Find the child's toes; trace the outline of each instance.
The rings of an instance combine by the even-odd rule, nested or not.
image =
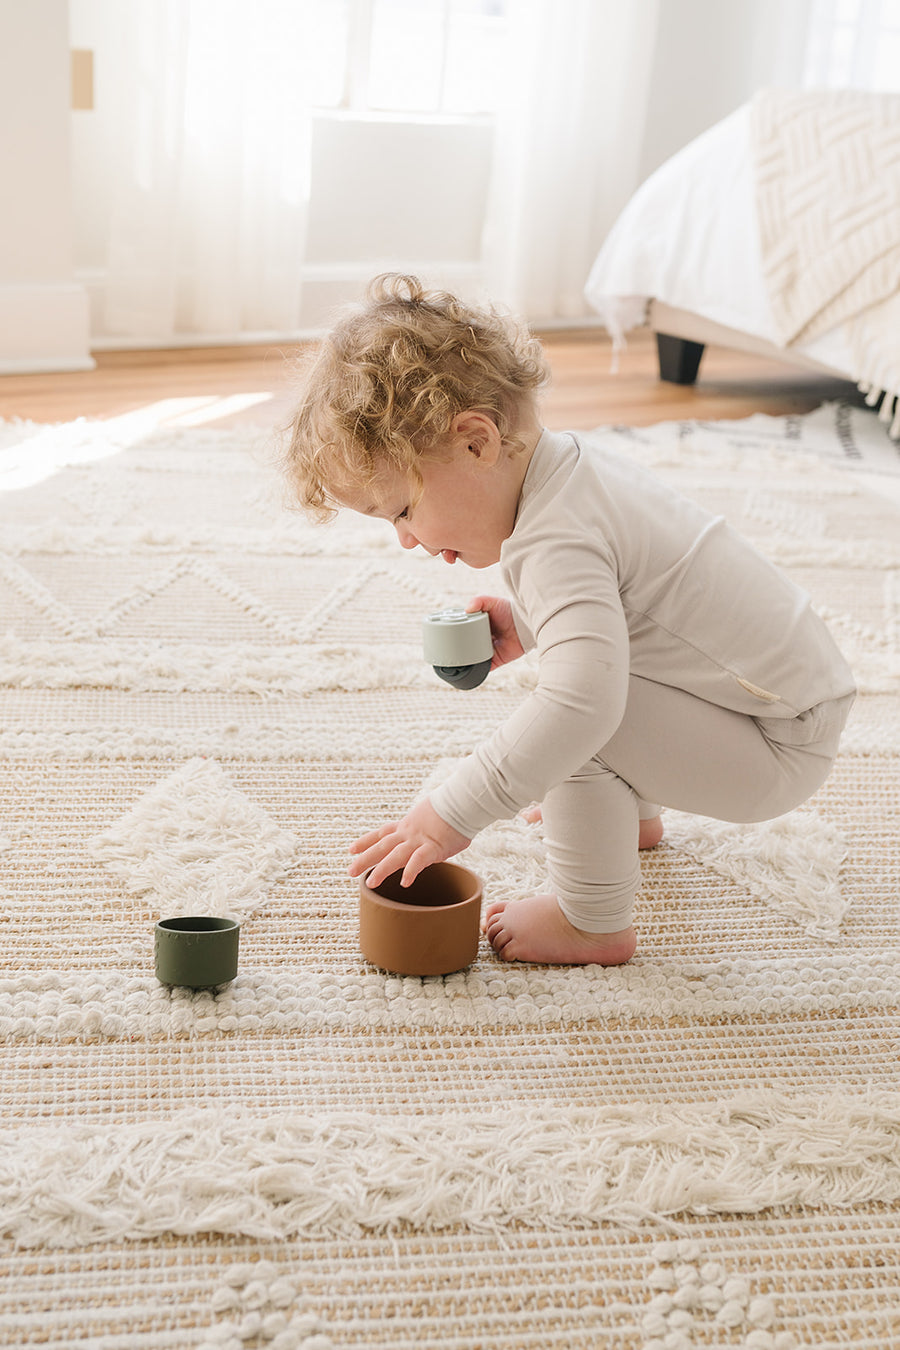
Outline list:
[[[515,942],[511,934],[507,930],[503,929],[492,938],[491,943],[493,949],[498,958],[504,961],[511,961],[516,959],[515,954]]]
[[[495,951],[499,950],[498,943],[502,945],[509,939],[502,909],[488,918],[484,931],[491,945]]]
[[[506,905],[506,901],[493,901],[486,909],[483,913],[480,924],[481,932],[487,935],[489,932],[489,927],[491,923],[496,917],[502,913]]]
[[[505,927],[501,924],[497,924],[489,931],[488,936],[490,944],[495,953],[503,959],[503,953],[510,940],[510,936]]]

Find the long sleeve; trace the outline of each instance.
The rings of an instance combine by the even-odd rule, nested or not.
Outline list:
[[[629,645],[626,621],[613,572],[589,551],[557,541],[555,564],[548,574],[537,551],[517,580],[527,599],[514,599],[515,608],[522,606],[535,628],[539,662],[538,686],[500,727],[430,798],[440,817],[469,838],[494,820],[509,818],[578,769],[614,733],[624,713],[629,671]],[[541,572],[539,584],[531,574]]]

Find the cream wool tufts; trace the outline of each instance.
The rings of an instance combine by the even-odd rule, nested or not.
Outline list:
[[[816,1010],[838,1013],[842,1008],[894,1015],[900,1008],[900,974],[890,951],[871,952],[865,961],[828,952],[812,958],[748,959],[702,963],[636,959],[622,968],[583,967],[568,969],[503,966],[441,978],[391,977],[379,972],[324,974],[302,968],[283,975],[251,968],[242,969],[234,983],[217,993],[165,989],[150,975],[127,976],[105,970],[0,976],[0,1034],[7,1039],[51,1043],[61,1033],[72,1040],[151,1041],[161,1037],[251,1034],[292,1035],[332,1030],[346,1032],[415,1028],[476,1030],[487,1022],[504,1029],[571,1028],[593,1020],[640,1024],[648,1018],[713,1024],[724,1020],[803,1016]]]
[[[802,923],[809,935],[838,941],[840,924],[851,903],[840,886],[840,870],[847,857],[847,843],[834,827],[811,812],[798,811],[758,825],[740,826],[669,811],[664,813],[669,845],[679,849],[728,879],[745,887],[781,912]]]
[[[177,914],[210,915],[240,919],[252,913],[263,897],[265,883],[280,877],[298,861],[298,841],[229,783],[221,768],[213,762],[195,758],[148,793],[122,818],[87,844],[90,855],[124,880],[129,891],[153,895],[163,918]]]
[[[439,1123],[415,1117],[369,1117],[346,1112],[311,1118],[289,1113],[266,1121],[240,1118],[224,1121],[214,1113],[184,1114],[154,1125],[95,1130],[78,1126],[7,1130],[0,1139],[0,1232],[21,1244],[77,1247],[104,1241],[212,1233],[280,1241],[303,1233],[341,1236],[413,1227],[425,1233],[463,1226],[471,1231],[593,1225],[609,1220],[630,1225],[687,1214],[751,1213],[786,1205],[843,1207],[900,1200],[900,1101],[896,1094],[799,1098],[776,1092],[760,1092],[709,1105],[444,1115]]]

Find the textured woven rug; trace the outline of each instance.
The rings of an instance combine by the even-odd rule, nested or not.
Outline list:
[[[358,952],[356,886],[346,878],[346,842],[424,790],[510,711],[535,673],[526,660],[468,694],[443,686],[420,658],[420,616],[492,586],[492,579],[400,551],[386,523],[349,518],[318,528],[283,509],[262,436],[146,424],[140,416],[55,427],[0,425],[0,1038],[0,1345],[109,1350],[320,1350],[367,1346],[404,1350],[596,1350],[900,1346],[900,655],[900,513],[897,458],[872,415],[835,405],[803,418],[606,430],[610,441],[732,521],[811,592],[852,661],[861,691],[833,777],[801,811],[747,829],[668,813],[666,841],[644,857],[637,957],[618,970],[503,965],[484,943],[472,968],[445,979],[394,978],[366,965]],[[240,975],[220,993],[166,990],[153,977],[153,924],[159,916],[200,910],[242,919]],[[542,884],[541,828],[516,820],[486,830],[464,857],[497,897]]]

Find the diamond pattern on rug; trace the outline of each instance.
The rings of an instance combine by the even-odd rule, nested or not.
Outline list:
[[[213,631],[220,640],[250,642],[271,641],[274,635],[283,638],[277,617],[271,616],[249,597],[236,593],[227,593],[223,585],[217,585],[214,574],[204,575],[195,567],[180,566],[154,580],[152,586],[137,585],[131,593],[120,598],[97,620],[96,629],[100,636],[114,635],[125,639],[148,636],[163,640],[198,641]]]
[[[236,789],[214,761],[194,758],[139,799],[135,807],[87,844],[90,856],[123,879],[129,892],[154,895],[165,915],[190,914],[245,919],[260,905],[266,884],[279,879],[297,862],[299,843],[293,835],[277,826],[270,816]]]
[[[669,810],[665,811],[667,841],[719,875],[746,888],[750,894],[803,925],[808,935],[836,941],[839,935],[839,926],[851,903],[842,892],[839,876],[848,851],[846,841],[838,830],[814,813],[796,811],[761,824],[737,825]]]

